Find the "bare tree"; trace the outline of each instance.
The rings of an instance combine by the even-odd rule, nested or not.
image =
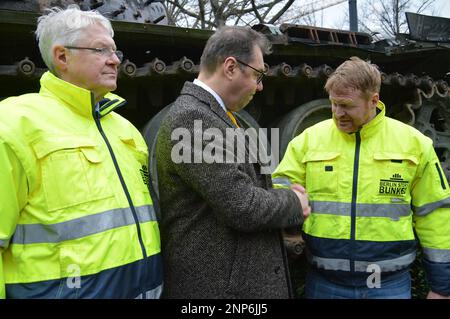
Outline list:
[[[325,9],[349,0],[227,0],[165,0],[169,23],[180,26],[207,29],[214,29],[225,24],[246,25],[252,25],[258,23],[276,24],[287,23],[318,25],[318,16]],[[385,37],[392,37],[407,30],[405,12],[410,11],[420,13],[431,10],[436,0],[358,0],[359,20],[359,29],[364,32],[381,34]],[[337,28],[342,28],[348,24],[348,12],[345,18],[347,23],[341,21],[339,26],[335,23]]]
[[[407,24],[405,12],[425,13],[427,11],[433,11],[435,0],[423,0],[419,1],[413,0],[387,0],[377,1],[365,0],[359,7],[361,13],[359,15],[359,30],[365,32],[375,34],[380,34],[385,37],[391,38],[400,33],[405,33],[407,30]]]
[[[323,20],[321,16],[324,10],[347,1],[349,0],[315,0],[317,1],[301,2],[295,2],[293,6],[280,18],[279,22],[281,23],[302,24],[314,26],[319,26],[323,25]]]
[[[293,4],[295,0],[225,0],[221,1],[217,0],[165,0],[170,23],[180,26],[208,29],[213,29],[225,24],[245,25],[249,25],[257,23],[266,23],[273,24],[277,23],[284,14]]]
[[[216,28],[224,24],[247,25],[252,25],[257,23],[276,24],[287,23],[317,25],[316,21],[318,20],[316,14],[320,14],[323,10],[349,0],[250,0],[165,0],[166,5],[170,22],[179,26],[209,29]]]

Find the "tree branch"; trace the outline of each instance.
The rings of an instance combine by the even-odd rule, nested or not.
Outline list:
[[[171,4],[175,7],[179,9],[180,11],[181,12],[185,14],[194,18],[198,19],[200,18],[199,15],[196,14],[192,12],[185,9],[183,5],[182,7],[178,2],[177,0],[173,1],[171,0],[167,0],[165,1]]]
[[[260,15],[258,9],[256,7],[255,1],[253,0],[251,0],[251,5],[254,13],[259,22],[260,23],[264,23],[264,21]]]
[[[205,8],[203,0],[198,0],[199,10],[200,14],[200,18],[201,28],[204,29],[205,29]]]
[[[290,7],[293,4],[294,0],[289,0],[281,10],[273,17],[272,18],[269,22],[269,24],[272,24],[280,18]]]

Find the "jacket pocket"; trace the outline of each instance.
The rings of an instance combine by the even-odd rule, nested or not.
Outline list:
[[[120,136],[120,139],[126,148],[126,151],[122,154],[129,156],[126,162],[126,169],[122,170],[127,182],[130,186],[130,188],[143,191],[145,193],[149,193],[149,181],[150,183],[149,166],[148,153],[147,149],[137,143],[133,137],[127,136]]]
[[[105,178],[104,159],[95,142],[87,138],[71,136],[57,136],[35,141],[32,145],[35,152],[41,168],[41,172],[42,186],[49,212],[113,196],[113,190],[109,188]]]
[[[435,165],[436,171],[437,169],[437,174],[438,174],[442,189],[445,190],[446,190],[446,186],[445,181],[443,176],[444,176],[441,170],[439,163],[436,162]]]
[[[243,242],[238,240],[236,243],[236,247],[233,260],[231,262],[230,272],[228,281],[225,293],[230,296],[239,297],[241,292],[247,288],[248,269],[248,265],[251,254],[247,247]]]
[[[313,194],[332,194],[337,195],[339,192],[339,164],[338,159],[341,153],[330,151],[329,152],[323,151],[311,151],[306,153],[301,162],[306,165],[306,175],[305,179],[306,183],[305,187],[308,193]]]
[[[377,186],[376,197],[382,198],[387,196],[393,198],[392,202],[405,203],[409,203],[410,197],[410,190],[411,184],[416,174],[419,161],[415,155],[406,153],[384,151],[386,152],[375,152],[373,156],[374,160],[373,170],[370,171],[376,179],[376,183],[373,183]]]

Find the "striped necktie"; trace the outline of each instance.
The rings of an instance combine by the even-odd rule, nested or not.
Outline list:
[[[239,126],[236,119],[233,114],[229,111],[226,112],[228,116],[235,125],[235,126],[239,128]]]

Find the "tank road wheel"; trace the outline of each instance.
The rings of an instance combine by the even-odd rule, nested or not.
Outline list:
[[[288,145],[291,140],[302,132],[307,128],[321,121],[331,118],[331,105],[329,99],[316,99],[299,106],[284,116],[279,122],[272,126],[280,129],[279,138],[280,136],[279,147],[280,157],[283,157]],[[284,243],[288,253],[288,256],[295,260],[299,258],[303,252],[304,242],[300,234],[301,226],[283,230],[283,235]],[[293,279],[295,281],[300,280],[301,286],[303,283],[303,279],[295,278],[295,275]]]
[[[280,130],[280,156],[282,157],[284,154],[290,141],[308,127],[313,125],[321,121],[331,118],[331,105],[329,99],[317,99],[301,105],[287,114],[275,125],[272,127],[278,127]]]
[[[450,182],[450,97],[440,97],[435,95],[430,99],[424,100],[420,108],[418,109],[414,126],[427,136],[433,140],[434,147],[439,158],[444,172],[448,181]]]
[[[160,125],[163,120],[168,112],[172,104],[169,104],[148,121],[142,130],[142,135],[143,135],[149,150],[149,164],[148,164],[150,176],[151,185],[151,189],[150,189],[156,210],[158,218],[160,218],[158,201],[159,199],[159,192],[157,170],[156,152],[156,148],[157,136]],[[257,131],[260,126],[256,121],[248,112],[242,110],[235,114],[240,123],[243,124],[244,128],[253,127],[257,129]]]
[[[244,128],[250,128],[252,127],[256,129],[257,131],[260,127],[260,126],[256,120],[246,111],[243,109],[236,113],[235,114],[239,122],[244,125]]]

